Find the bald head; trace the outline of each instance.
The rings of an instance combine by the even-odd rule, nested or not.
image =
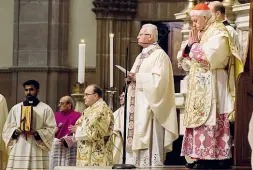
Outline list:
[[[211,1],[209,5],[208,5],[211,11],[213,16],[218,20],[221,21],[225,20],[225,8],[223,4],[221,3],[223,2],[217,1],[213,1],[212,3]]]

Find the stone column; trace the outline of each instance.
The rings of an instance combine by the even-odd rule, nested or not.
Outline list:
[[[95,12],[97,21],[97,54],[96,58],[97,80],[98,84],[105,90],[109,88],[109,69],[110,71],[109,64],[109,33],[114,33],[114,65],[116,64],[125,67],[125,60],[126,48],[128,44],[130,36],[131,26],[132,22],[131,21],[136,11],[137,4],[137,0],[113,0],[115,1],[109,0],[102,1],[98,0],[93,1],[94,6],[93,11]],[[124,74],[115,67],[113,72],[114,76],[114,86],[117,90],[116,97],[121,93],[124,82]],[[116,101],[114,97],[114,104],[118,105],[119,101]],[[108,102],[108,96],[105,92],[105,98]]]
[[[59,98],[64,95],[69,94],[69,74],[70,70],[68,66],[68,36],[69,14],[69,0],[15,0],[14,13],[14,46],[13,67],[11,68],[13,77],[12,80],[12,96],[11,103],[12,105],[23,100],[24,94],[22,84],[25,81],[29,79],[35,79],[40,82],[41,86],[39,97],[41,100],[47,103],[55,110],[57,107],[57,103]]]
[[[232,10],[232,6],[234,5],[235,1],[236,0],[223,0],[223,2],[222,2],[226,9],[226,17],[229,23],[233,25],[234,25],[235,17],[235,15]]]

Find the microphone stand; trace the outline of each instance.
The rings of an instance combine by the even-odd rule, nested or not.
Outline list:
[[[127,45],[126,49],[125,64],[126,73],[125,74],[125,97],[124,114],[124,126],[123,143],[123,149],[122,164],[116,164],[111,168],[114,169],[135,169],[136,167],[134,165],[130,164],[125,164],[126,162],[126,143],[127,137],[126,132],[127,128],[126,130],[127,118],[127,105],[128,85],[126,80],[128,75],[127,74],[128,66],[127,62],[128,64],[128,59],[129,49]],[[129,43],[128,44],[129,46]]]

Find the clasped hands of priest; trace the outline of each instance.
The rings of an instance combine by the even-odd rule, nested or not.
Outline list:
[[[195,43],[198,43],[201,38],[202,34],[202,33],[198,31],[196,27],[192,27],[192,28],[189,33],[188,44],[189,48],[190,47]]]
[[[12,136],[13,139],[18,139],[18,137],[22,134],[26,135],[26,136],[30,135],[34,137],[37,142],[41,142],[42,140],[37,131],[32,131],[34,130],[28,131],[22,131],[22,130],[18,128],[18,129],[15,130]]]
[[[71,133],[67,136],[70,136],[75,133],[76,133],[77,125],[70,125],[69,127],[68,125],[68,129]],[[55,134],[59,132],[60,129],[57,125],[55,129]],[[58,141],[64,144],[66,142],[64,138],[62,138]]]

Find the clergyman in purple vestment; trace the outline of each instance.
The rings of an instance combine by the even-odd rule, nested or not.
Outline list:
[[[69,127],[74,126],[76,122],[79,118],[81,115],[81,113],[74,111],[74,104],[73,99],[69,96],[65,96],[60,99],[59,104],[59,112],[55,112],[56,128],[55,137],[51,152],[50,153],[50,170],[53,170],[55,166],[75,166],[76,164],[76,142],[74,141],[73,134],[70,130],[69,132]]]

